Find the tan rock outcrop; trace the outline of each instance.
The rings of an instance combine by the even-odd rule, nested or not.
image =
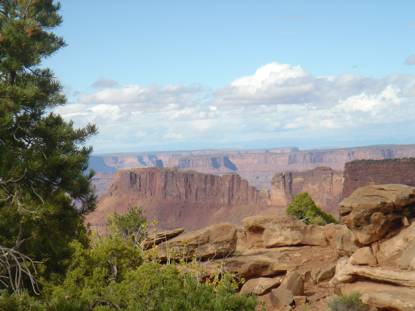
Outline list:
[[[294,304],[294,297],[291,291],[284,287],[279,287],[279,288],[272,290],[270,296],[272,305],[278,309],[276,310],[289,310],[292,308],[286,308]]]
[[[335,248],[339,257],[352,255],[353,253],[358,247],[356,243],[356,239],[352,231],[346,226],[342,224],[329,224],[324,227],[326,238],[331,247]]]
[[[292,217],[286,216],[279,217],[277,216],[254,216],[243,219],[243,223],[247,239],[247,246],[250,248],[261,248],[259,247],[271,248],[284,246],[305,245],[315,245],[324,246],[328,243],[326,239],[324,228],[320,226],[306,225],[302,222]]]
[[[415,287],[415,272],[405,271],[397,269],[388,269],[384,267],[373,267],[353,265],[348,258],[342,257],[338,262],[336,266],[336,273],[331,282],[334,285],[341,283],[346,283],[351,282],[357,278],[363,278],[384,283],[388,283],[408,287]]]
[[[292,267],[292,265],[275,263],[271,258],[261,255],[252,255],[248,256],[236,256],[218,261],[210,261],[203,264],[202,267],[204,274],[209,275],[214,275],[219,272],[226,272],[231,273],[247,280],[254,278],[265,277],[270,277],[283,274]]]
[[[361,293],[361,298],[362,302],[371,306],[384,310],[411,311],[415,310],[415,290],[412,288],[408,288],[381,283],[365,282],[360,281],[355,283],[343,284],[340,288],[341,294]]]
[[[304,295],[304,278],[301,274],[296,271],[289,271],[285,276],[282,282],[281,283],[281,287],[283,287],[291,291],[292,295],[296,296],[300,296]]]
[[[350,263],[356,265],[365,265],[374,266],[377,264],[377,260],[373,253],[371,248],[369,247],[364,247],[356,250],[353,254],[350,259]]]
[[[332,263],[328,263],[326,266],[318,267],[314,268],[311,272],[311,280],[316,284],[329,280],[334,276],[335,272],[336,265]]]
[[[263,295],[267,293],[281,284],[282,278],[283,277],[279,277],[269,278],[261,277],[259,278],[251,279],[246,282],[245,282],[240,291],[241,294],[246,294]]]
[[[142,248],[146,250],[155,246],[161,243],[171,239],[179,235],[184,232],[184,228],[177,228],[171,230],[161,231],[154,234],[148,236],[141,244]]]
[[[174,259],[192,259],[194,258],[203,260],[215,258],[221,258],[230,256],[235,252],[237,242],[236,227],[231,224],[217,224],[195,231],[183,234],[171,240],[161,243],[158,247],[158,256],[161,260]]]
[[[363,245],[367,245],[377,241],[398,230],[403,224],[403,218],[409,214],[413,214],[415,207],[415,188],[404,185],[387,184],[389,185],[374,185],[362,187],[353,192],[351,195],[343,200],[340,205],[340,214],[342,223],[346,224],[354,233],[359,243]]]
[[[375,254],[380,265],[386,265],[390,264],[392,265],[396,265],[399,258],[404,251],[409,248],[411,244],[415,243],[415,221],[408,227],[404,228],[396,235],[389,239],[385,240],[378,244],[373,248],[377,251]]]

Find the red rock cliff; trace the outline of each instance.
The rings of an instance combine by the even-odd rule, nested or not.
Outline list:
[[[227,221],[237,223],[244,217],[264,211],[268,208],[268,202],[266,194],[249,185],[249,183],[238,175],[234,174],[220,176],[200,173],[192,171],[181,171],[174,169],[150,168],[142,168],[140,169],[122,170],[117,172],[113,183],[105,195],[101,198],[95,211],[87,217],[87,221],[93,226],[104,226],[108,215],[115,212],[123,213],[133,206],[142,206],[148,219],[157,219],[160,228],[184,227],[192,229],[219,222]]]
[[[375,160],[357,160],[345,164],[344,176],[343,197],[348,197],[353,191],[362,186],[374,184],[405,184],[411,186],[415,186],[415,158],[407,158],[403,159]]]
[[[271,199],[271,204],[286,207],[295,195],[301,192],[308,192],[318,206],[328,211],[336,212],[338,204],[341,199],[343,180],[342,172],[325,167],[319,167],[314,169],[300,172],[285,172],[274,175],[272,182]]]

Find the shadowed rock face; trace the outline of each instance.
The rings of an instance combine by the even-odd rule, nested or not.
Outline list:
[[[174,169],[146,168],[142,169],[122,170],[118,172],[106,195],[101,198],[95,211],[87,217],[87,221],[93,226],[104,226],[108,215],[115,212],[122,213],[134,206],[140,206],[149,220],[156,219],[160,228],[168,229],[180,226],[189,229],[193,229],[219,222],[228,221],[237,224],[243,217],[265,211],[269,207],[267,194],[259,191],[239,176],[235,174],[220,176],[200,173],[192,171],[181,171]]]

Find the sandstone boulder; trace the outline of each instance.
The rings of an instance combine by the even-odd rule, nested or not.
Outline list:
[[[303,245],[313,245],[326,246],[327,244],[324,228],[320,226],[308,225],[292,217],[286,216],[253,216],[244,219],[243,222],[244,228],[246,232],[247,246],[250,248],[262,248],[260,247],[271,248],[284,246]]]
[[[286,274],[281,284],[281,287],[283,287],[291,291],[292,295],[297,296],[305,295],[304,294],[304,279],[302,275],[296,271],[291,271]]]
[[[404,217],[412,217],[415,211],[415,188],[404,185],[392,184],[384,185],[372,185],[359,188],[341,202],[339,211],[342,223],[346,224],[354,233],[359,243],[363,245],[368,245],[383,238],[389,234],[395,232],[402,226]]]
[[[183,234],[171,240],[161,243],[158,247],[158,256],[161,260],[174,259],[183,259],[187,260],[195,258],[202,260],[227,257],[233,254],[236,248],[237,238],[237,231],[235,226],[231,224],[217,224],[195,231]]]
[[[356,250],[353,254],[350,259],[350,263],[356,265],[365,265],[374,266],[378,263],[370,247],[364,247]]]
[[[272,290],[270,296],[272,305],[277,308],[279,308],[276,310],[285,310],[285,308],[289,307],[294,304],[294,297],[291,291],[283,287],[279,287],[277,288]]]
[[[259,277],[261,278],[251,279],[246,282],[245,282],[240,291],[240,293],[245,294],[263,295],[267,293],[281,284],[282,277],[277,277],[271,278]]]
[[[156,233],[148,236],[141,244],[141,245],[145,250],[153,247],[161,243],[171,239],[179,235],[184,232],[184,228],[179,228],[175,229],[158,232]]]

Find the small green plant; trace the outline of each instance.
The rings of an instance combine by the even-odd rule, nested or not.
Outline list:
[[[369,307],[360,300],[361,295],[358,293],[352,293],[352,294],[340,296],[334,298],[330,301],[328,305],[331,311],[365,311],[369,310]]]
[[[291,215],[301,220],[307,224],[324,225],[330,223],[337,223],[336,219],[331,215],[325,212],[318,207],[308,193],[304,192],[296,195],[286,210],[287,214]]]

